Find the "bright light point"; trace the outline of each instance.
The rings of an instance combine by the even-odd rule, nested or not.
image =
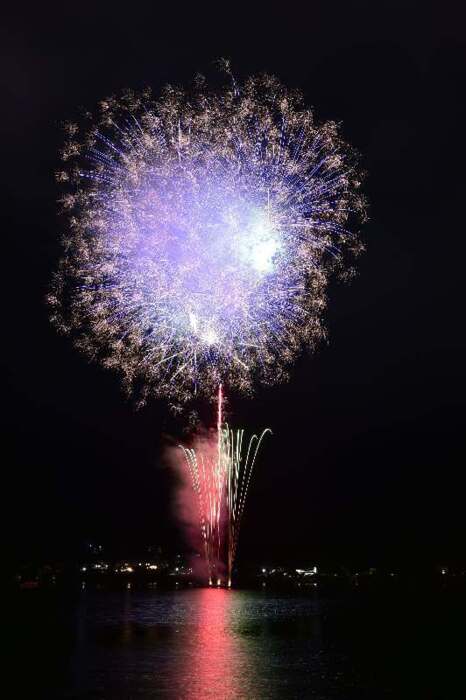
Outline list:
[[[278,232],[274,229],[266,216],[262,213],[256,213],[250,226],[246,228],[239,242],[240,252],[240,256],[245,263],[259,273],[264,274],[272,272],[274,268],[274,258],[276,254],[282,247]]]
[[[273,258],[280,248],[280,245],[278,241],[271,237],[270,238],[260,241],[252,247],[251,254],[251,264],[258,272],[263,273],[271,272],[273,269]]]
[[[196,332],[197,332],[198,328],[198,321],[196,316],[193,312],[189,312],[189,317],[190,325],[193,331]]]
[[[218,336],[216,332],[212,328],[208,328],[202,335],[201,338],[206,344],[211,345],[212,345],[218,342]]]

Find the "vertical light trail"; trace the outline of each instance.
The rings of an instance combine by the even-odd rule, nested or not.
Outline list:
[[[250,439],[246,453],[243,458],[243,447],[244,429],[230,430],[227,425],[223,431],[223,451],[225,455],[226,477],[226,506],[228,523],[227,564],[227,586],[231,587],[233,567],[237,549],[241,523],[248,491],[258,452],[263,439],[267,433],[273,434],[270,429],[264,429],[260,435],[253,435]]]
[[[218,401],[217,424],[217,430],[219,445],[220,447],[220,435],[223,422],[223,388],[221,383],[218,390]]]
[[[221,540],[220,523],[222,515],[221,509],[224,486],[223,482],[224,476],[222,453],[222,437],[223,411],[223,388],[220,382],[218,390],[217,424],[217,470],[220,482],[222,482],[219,493],[219,521],[217,549],[218,555],[218,560],[220,560],[221,546]]]
[[[272,430],[266,429],[259,435],[252,435],[246,450],[243,449],[245,430],[241,429],[235,430],[223,423],[223,389],[221,384],[218,389],[217,426],[216,443],[207,441],[199,443],[199,447],[187,449],[181,446],[191,478],[198,505],[200,530],[204,546],[209,582],[211,586],[213,581],[220,583],[220,573],[218,569],[223,556],[226,560],[226,585],[231,588],[233,567],[237,549],[241,522],[248,492],[257,456],[263,439]]]

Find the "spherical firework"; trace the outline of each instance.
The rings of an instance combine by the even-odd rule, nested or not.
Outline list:
[[[317,123],[311,110],[304,108],[299,94],[289,91],[271,76],[250,77],[241,87],[231,78],[226,86],[212,90],[199,78],[190,91],[167,87],[156,101],[148,93],[130,93],[101,102],[99,115],[85,126],[67,125],[69,137],[63,152],[65,167],[57,176],[68,187],[62,202],[69,215],[64,253],[49,295],[53,319],[62,330],[71,333],[77,346],[105,366],[119,370],[128,389],[137,391],[142,401],[151,393],[180,405],[199,393],[209,395],[220,382],[242,391],[251,390],[254,380],[270,383],[281,380],[302,346],[312,347],[324,334],[322,319],[329,273],[337,267],[346,271],[347,253],[358,251],[358,238],[348,230],[364,213],[364,201],[359,193],[360,175],[353,151],[342,141],[335,122]]]

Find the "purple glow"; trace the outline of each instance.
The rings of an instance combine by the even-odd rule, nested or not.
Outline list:
[[[119,369],[129,390],[142,383],[142,401],[150,393],[165,396],[179,406],[199,392],[211,396],[220,382],[243,391],[251,390],[254,379],[271,383],[280,380],[302,346],[312,347],[324,334],[321,317],[325,305],[328,274],[337,266],[344,268],[344,250],[357,251],[358,241],[346,228],[351,214],[364,215],[364,200],[358,195],[359,177],[352,152],[341,139],[334,123],[316,124],[312,112],[302,106],[300,98],[271,77],[259,77],[212,92],[201,83],[190,93],[168,87],[158,101],[132,94],[102,102],[100,115],[83,135],[72,125],[63,155],[70,167],[58,176],[71,187],[63,202],[71,217],[67,246],[49,298],[53,319],[64,332],[70,332],[81,349],[110,368]]]

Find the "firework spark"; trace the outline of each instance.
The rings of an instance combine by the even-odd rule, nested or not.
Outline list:
[[[227,562],[227,586],[231,587],[233,567],[236,554],[241,523],[248,491],[258,452],[262,441],[266,434],[271,433],[271,429],[264,429],[260,435],[254,435],[250,438],[246,451],[243,450],[244,434],[244,429],[231,430],[227,425],[222,432],[220,439],[223,463],[226,474],[225,478],[226,484],[226,509],[228,525]]]
[[[218,393],[218,411],[216,440],[203,440],[194,448],[186,448],[180,445],[191,479],[198,506],[199,521],[210,585],[219,579],[219,566],[224,555],[227,563],[227,586],[231,587],[232,573],[238,542],[241,522],[250,483],[258,452],[263,438],[272,430],[266,429],[259,435],[252,435],[245,450],[244,429],[234,430],[222,424],[222,411],[223,393],[220,385]]]
[[[220,456],[216,445],[208,441],[204,441],[195,448],[187,448],[180,446],[190,475],[198,509],[200,530],[208,572],[209,584],[216,580],[216,572],[222,555],[221,550],[223,537],[222,528],[223,499],[225,479],[224,462]]]
[[[120,372],[127,390],[137,392],[142,402],[151,394],[166,397],[178,407],[200,393],[210,397],[222,381],[237,390],[248,392],[256,379],[269,384],[281,380],[301,347],[313,347],[324,334],[322,319],[329,273],[336,268],[347,272],[347,254],[359,250],[358,237],[349,230],[354,222],[364,217],[365,201],[359,193],[360,177],[355,154],[343,141],[334,122],[318,124],[297,93],[287,89],[271,76],[250,77],[242,86],[229,79],[228,85],[211,91],[200,78],[190,91],[167,87],[157,100],[130,92],[101,102],[99,115],[84,126],[68,125],[68,140],[63,152],[64,168],[57,176],[68,189],[62,200],[69,217],[64,253],[49,294],[53,320],[90,357]]]

